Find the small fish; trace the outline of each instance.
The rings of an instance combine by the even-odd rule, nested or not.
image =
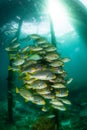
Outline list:
[[[57,78],[55,77],[57,76],[50,71],[46,70],[42,71],[39,71],[31,75],[30,74],[30,78],[34,78],[42,80],[49,80]]]
[[[22,64],[22,68],[26,68],[28,66],[33,65],[37,63],[37,61],[33,60],[27,60]]]
[[[65,78],[67,75],[66,71],[63,71],[62,75],[61,73],[61,77]]]
[[[55,67],[57,68],[53,67],[50,67],[49,70],[50,70],[54,73],[57,74],[61,74],[65,71],[60,67]]]
[[[67,89],[63,88],[59,89],[61,90],[55,90],[56,97],[64,97],[68,96],[69,91]]]
[[[19,93],[22,97],[28,101],[32,101],[33,99],[33,95],[32,94],[28,89],[24,88],[18,89],[16,86],[16,93]]]
[[[37,64],[33,65],[30,65],[26,67],[25,66],[22,70],[22,73],[27,73],[25,72],[32,73],[39,71],[47,69],[45,68],[46,67],[41,65],[41,64]]]
[[[18,66],[22,65],[25,61],[24,59],[17,59],[13,62],[13,66]]]
[[[41,51],[43,48],[42,47],[38,47],[34,46],[36,47],[30,47],[30,49],[31,53],[32,51],[35,52]]]
[[[47,103],[45,101],[42,97],[38,95],[34,95],[33,98],[32,103],[39,105],[45,105]]]
[[[29,50],[29,46],[27,46],[23,48],[18,51],[24,53]]]
[[[55,95],[51,93],[47,94],[43,94],[42,97],[44,97],[46,99],[54,99],[55,97]]]
[[[38,93],[39,91],[39,90],[47,87],[47,85],[44,81],[40,80],[37,80],[35,81],[28,86],[34,89],[38,89]]]
[[[70,84],[72,82],[73,78],[69,78],[67,81],[67,84]]]
[[[70,59],[68,58],[63,58],[62,61],[63,62],[65,63],[70,61]]]
[[[57,68],[55,73],[58,74],[63,74],[65,71],[61,68]]]
[[[42,38],[37,39],[37,41],[36,41],[38,45],[43,44],[47,42],[45,38],[41,37]]]
[[[37,54],[41,55],[45,55],[46,53],[46,51],[42,50],[40,51],[38,51]]]
[[[8,70],[17,71],[18,71],[20,70],[21,69],[16,66],[13,67],[9,66],[8,66]]]
[[[48,54],[44,57],[47,61],[50,61],[55,60],[59,58],[59,55],[56,53],[52,53],[52,52]]]
[[[15,49],[17,49],[20,45],[20,43],[14,43],[14,44],[10,46],[10,48]]]
[[[40,38],[40,35],[36,34],[30,34],[29,36],[31,39],[36,40]]]
[[[17,37],[16,37],[10,42],[12,43],[17,41]]]
[[[65,66],[64,65],[62,61],[54,61],[49,64],[49,65],[53,67]]]
[[[67,82],[61,77],[56,77],[58,78],[54,79],[55,84],[56,83],[60,83],[65,84]]]
[[[10,46],[4,49],[7,51],[15,51],[15,49],[17,49],[20,45],[20,43],[14,43],[10,45],[8,45]]]
[[[65,84],[67,82],[62,78],[64,77],[58,76],[54,79],[49,81],[55,83],[60,83]]]
[[[44,49],[49,47],[50,45],[51,44],[47,42],[40,45],[42,46],[40,47],[44,48]]]
[[[66,86],[64,84],[60,83],[56,83],[52,85],[50,85],[54,88],[65,88]]]
[[[64,105],[59,106],[55,105],[52,105],[53,108],[63,111],[67,110],[66,109]]]
[[[36,61],[42,59],[42,57],[41,56],[37,54],[34,54],[30,56],[27,60],[35,60]]]
[[[54,100],[50,101],[51,104],[59,106],[63,106],[63,103],[60,101],[56,99],[52,99]]]
[[[17,52],[18,50],[17,49],[13,49],[13,48],[8,47],[4,49],[8,52]]]
[[[16,17],[19,21],[21,18],[20,16],[16,16]]]
[[[33,73],[37,71],[38,71],[35,67],[31,65],[30,67],[30,65],[26,67],[21,70],[22,75],[24,73]]]
[[[47,47],[46,50],[45,48],[46,52],[51,52],[56,51],[56,47],[52,46]]]
[[[36,81],[35,77],[34,79],[25,80],[27,79],[23,78],[24,85],[25,84],[31,84],[35,81]]]
[[[55,115],[49,115],[46,117],[50,119],[55,117]]]
[[[71,102],[67,99],[62,98],[58,98],[58,100],[62,101],[64,104],[71,105]]]
[[[50,94],[51,92],[47,87],[47,85],[45,88],[36,90],[37,93],[41,95],[44,94]]]

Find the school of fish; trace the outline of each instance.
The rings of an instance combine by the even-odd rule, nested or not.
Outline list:
[[[33,46],[29,45],[28,45],[23,48],[21,48],[21,44],[15,39],[13,39],[10,45],[5,49],[8,53],[9,58],[12,62],[12,66],[9,66],[8,69],[19,73],[19,78],[23,81],[22,86],[18,87],[16,87],[16,93],[20,94],[26,101],[29,101],[35,104],[43,106],[42,107],[42,111],[46,112],[47,111],[50,109],[57,109],[63,111],[67,110],[66,109],[66,105],[70,105],[71,103],[67,98],[68,94],[69,94],[68,90],[67,85],[71,83],[73,79],[71,78],[67,78],[67,74],[63,67],[65,63],[70,61],[70,59],[66,57],[65,58],[61,58],[61,56],[57,51],[56,47],[52,44],[48,42],[45,38],[40,36],[41,35],[34,34],[32,34],[27,37],[28,38],[23,39],[24,41],[28,41],[31,39],[33,40],[34,44]]]

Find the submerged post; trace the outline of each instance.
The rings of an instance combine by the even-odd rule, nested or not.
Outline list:
[[[51,38],[51,42],[54,46],[55,44],[55,47],[57,47],[56,43],[56,39],[53,25],[51,17],[49,15],[50,28]],[[59,130],[59,122],[58,111],[57,110],[53,110],[53,114],[55,115],[55,130]]]
[[[9,123],[13,123],[13,91],[12,91],[14,87],[15,74],[12,69],[10,70],[8,70],[8,121]],[[19,22],[18,30],[16,34],[16,38],[17,36],[16,40],[11,44],[15,44],[14,43],[19,41],[20,33],[21,28],[22,24],[22,21],[24,20],[20,19]],[[9,62],[10,62],[9,66],[10,65],[11,68],[12,66],[12,62],[14,61],[10,59]]]
[[[16,34],[17,40],[18,42],[20,38],[21,29],[23,21],[22,17],[19,21],[18,29]]]
[[[14,81],[14,77],[15,79],[13,71],[11,68],[10,70],[8,70],[8,121],[9,123],[13,123],[13,91],[12,91],[14,87],[14,82],[13,84]],[[14,44],[16,42],[18,42],[20,34],[20,32],[22,24],[22,18],[19,22],[18,30],[16,34],[16,38],[17,37],[15,41],[11,44]],[[13,60],[10,59],[9,62],[10,62],[9,66],[10,64],[10,67],[12,67]]]
[[[56,45],[54,46],[57,47],[56,44],[56,39],[54,29],[51,17],[49,16],[50,28],[51,40],[52,44]]]
[[[13,81],[13,74],[12,70],[9,70],[8,73],[8,121],[9,123],[13,123],[13,97],[12,93]],[[10,60],[10,66],[12,66],[12,60]]]

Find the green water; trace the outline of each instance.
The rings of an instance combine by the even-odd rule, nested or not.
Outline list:
[[[41,35],[45,37],[50,43],[51,41],[50,32],[49,19],[47,15],[43,17],[43,13],[40,14],[38,11],[40,6],[40,2],[37,2],[35,7],[39,6],[37,11],[33,11],[35,1],[34,0],[30,1],[29,8],[30,6],[30,11],[25,9],[28,6],[27,2],[23,1],[9,1],[8,3],[4,1],[1,1],[0,5],[1,7],[0,12],[2,12],[1,16],[0,29],[0,35],[1,33],[0,42],[0,95],[0,130],[51,130],[55,130],[56,128],[55,124],[56,124],[54,119],[47,119],[46,116],[51,114],[52,116],[53,112],[49,112],[45,113],[42,112],[40,107],[35,105],[30,102],[26,103],[23,99],[23,98],[18,95],[14,94],[13,97],[14,97],[13,102],[13,109],[14,121],[15,123],[9,126],[9,124],[7,121],[8,113],[7,109],[8,109],[7,105],[8,101],[8,94],[7,90],[8,82],[7,77],[8,79],[8,74],[9,58],[7,53],[5,49],[16,34],[14,30],[16,27],[16,31],[18,29],[19,19],[22,18],[24,22],[24,23],[21,24],[23,25],[20,30],[19,35],[19,41],[23,38],[32,33],[36,33]],[[57,32],[57,28],[54,28],[56,39],[57,50],[61,55],[61,57],[68,57],[72,60],[71,61],[65,64],[64,68],[68,74],[69,77],[73,78],[73,81],[67,86],[69,91],[69,99],[72,103],[72,105],[68,107],[67,106],[67,111],[63,112],[58,110],[56,114],[59,121],[57,122],[61,125],[60,126],[59,130],[86,130],[87,126],[87,72],[87,45],[86,40],[87,42],[86,33],[87,35],[86,22],[86,15],[84,18],[85,13],[87,12],[83,11],[84,15],[78,12],[75,7],[72,8],[75,8],[76,14],[74,15],[75,11],[72,16],[75,18],[78,18],[80,22],[78,24],[78,21],[71,20],[71,24],[73,28],[73,30],[65,33],[61,36]],[[31,42],[24,42],[26,43],[21,42],[21,48],[29,44],[33,45],[31,40]],[[80,9],[84,9],[83,5]],[[14,86],[17,82],[13,82]],[[24,14],[28,14],[29,12],[29,16]],[[29,24],[25,24],[28,23],[29,21]],[[65,2],[67,3],[67,0]],[[67,4],[69,6],[70,2],[69,4]],[[4,8],[7,7],[6,9]],[[29,29],[30,26],[30,31]],[[47,126],[45,125],[48,124]]]

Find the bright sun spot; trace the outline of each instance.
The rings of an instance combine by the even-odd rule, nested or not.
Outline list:
[[[63,5],[64,4],[62,4],[57,0],[48,0],[48,11],[50,16],[51,16],[53,23],[55,29],[57,30],[58,27],[58,31],[59,29],[62,36],[62,33],[68,32],[73,29],[68,19],[68,16],[66,11]]]
[[[87,0],[80,0],[80,1],[87,9]]]
[[[60,22],[63,22],[67,20],[66,12],[61,4],[61,3],[58,2],[58,0],[49,0],[48,7],[49,14],[50,14],[53,20],[55,20],[59,19]]]

